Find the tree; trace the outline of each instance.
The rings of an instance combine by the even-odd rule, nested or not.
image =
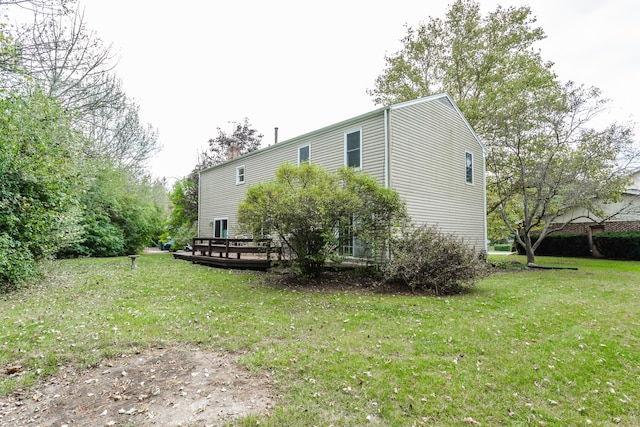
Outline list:
[[[621,192],[629,185],[625,167],[637,157],[633,144],[633,133],[628,127],[614,123],[599,131],[586,126],[589,122],[606,104],[600,97],[599,91],[575,86],[571,82],[562,88],[562,93],[557,99],[559,105],[548,105],[548,99],[530,101],[519,110],[514,111],[517,121],[498,120],[493,143],[489,146],[488,169],[492,171],[487,182],[495,196],[495,210],[518,241],[525,249],[528,263],[534,263],[536,249],[547,235],[564,227],[566,223],[557,220],[568,212],[582,208],[597,214],[602,210],[595,202],[615,202],[621,198]],[[536,241],[532,241],[533,233],[539,236]]]
[[[109,48],[84,24],[81,13],[70,13],[68,7],[73,1],[61,0],[0,0],[0,8],[26,8],[34,13],[33,24],[19,27],[0,21],[0,130],[0,283],[16,283],[35,276],[37,261],[61,254],[90,255],[120,255],[137,251],[146,245],[152,235],[160,235],[163,222],[163,211],[156,201],[155,185],[144,175],[144,162],[156,150],[157,134],[151,127],[140,124],[139,107],[122,92],[118,79],[112,72],[115,64]]]
[[[12,30],[17,49],[11,50],[16,52],[16,62],[4,61],[3,86],[29,93],[34,90],[44,91],[47,96],[57,99],[59,104],[73,116],[72,126],[87,136],[83,153],[92,158],[106,157],[119,167],[128,167],[142,174],[147,160],[158,150],[157,131],[149,125],[142,124],[139,115],[139,106],[122,91],[121,83],[113,72],[117,63],[109,45],[105,44],[96,33],[88,28],[80,11],[71,12],[66,1],[61,0],[60,5],[56,2],[28,2],[33,8],[33,22]],[[19,2],[10,2],[14,7]]]
[[[395,192],[382,187],[371,177],[345,169],[334,175],[317,165],[305,164],[298,166],[284,164],[278,169],[274,180],[257,184],[247,189],[246,198],[239,208],[239,224],[256,237],[271,235],[281,240],[294,254],[293,265],[302,276],[314,277],[319,275],[327,259],[336,254],[340,241],[340,233],[365,238],[370,242],[381,236],[387,236],[395,222],[405,216],[404,206]],[[378,228],[367,234],[357,234],[369,228],[365,223]]]
[[[85,117],[83,126],[84,132],[88,137],[84,151],[87,156],[93,159],[100,158],[107,159],[115,165],[133,170],[139,175],[144,173],[147,161],[159,150],[157,142],[158,132],[149,124],[142,124],[139,115],[139,106],[123,94],[117,105],[107,105],[96,109]]]
[[[595,197],[612,201],[621,187],[628,162],[616,162],[623,153],[630,154],[627,158],[634,158],[630,145],[632,131],[629,127],[615,123],[600,131],[591,128],[593,119],[606,105],[598,90],[561,84],[553,72],[552,64],[543,60],[535,44],[545,37],[543,30],[534,26],[536,20],[529,7],[500,7],[483,17],[478,2],[470,0],[457,0],[450,7],[444,20],[432,18],[415,29],[408,26],[403,49],[386,58],[387,66],[369,92],[377,103],[394,103],[445,91],[453,97],[473,127],[488,146],[487,168],[488,172],[487,186],[489,223],[495,225],[496,215],[527,249],[528,262],[534,262],[536,244],[526,246],[533,230],[542,230],[542,238],[553,230],[547,225],[562,213],[577,206],[588,206]]]
[[[230,135],[218,127],[218,135],[208,141],[209,148],[199,153],[197,164],[190,174],[175,183],[170,195],[173,209],[168,222],[171,232],[175,235],[179,235],[184,242],[178,243],[186,243],[187,235],[197,229],[196,224],[198,216],[199,172],[204,169],[217,165],[233,158],[259,149],[263,135],[253,128],[248,118],[244,118],[244,123],[236,123],[233,131]]]
[[[79,225],[81,213],[77,200],[84,189],[82,175],[82,161],[76,156],[80,143],[79,135],[69,128],[70,117],[55,101],[39,92],[30,97],[1,92],[0,98],[0,159],[0,244],[3,248],[0,264],[4,270],[0,272],[0,283],[21,281],[33,275],[26,273],[36,271],[35,261],[45,259],[55,254],[62,247],[78,240],[81,230]]]
[[[176,181],[169,193],[169,199],[171,204],[172,210],[167,222],[167,234],[172,237],[177,247],[182,247],[192,242],[192,238],[197,236],[198,202],[198,173],[194,170],[186,177],[180,180]]]
[[[153,184],[145,178],[138,180],[128,168],[119,168],[108,162],[92,162],[93,176],[91,187],[80,197],[83,215],[81,220],[82,230],[81,239],[61,249],[57,257],[93,256],[104,257],[134,254],[147,246],[163,232],[164,217],[162,208],[158,203]]]
[[[427,23],[420,23],[417,28],[407,27],[407,35],[402,39],[403,49],[385,58],[387,65],[382,74],[376,79],[374,88],[368,91],[377,104],[389,104],[406,101],[436,93],[447,92],[452,96],[476,131],[483,135],[491,131],[490,114],[507,108],[503,101],[533,92],[540,88],[555,84],[552,64],[543,61],[534,44],[546,37],[542,28],[534,26],[536,20],[528,6],[503,8],[499,6],[485,17],[481,16],[480,3],[472,0],[457,0],[449,7],[444,20],[431,17]]]
[[[22,27],[16,37],[21,46],[20,53],[21,66],[48,96],[55,97],[62,106],[77,113],[76,118],[80,123],[86,117],[93,115],[95,111],[120,104],[124,95],[120,87],[120,82],[113,73],[117,63],[111,51],[111,47],[107,45],[91,30],[86,26],[83,16],[80,12],[59,14],[53,14],[37,9],[33,14],[34,18],[33,23]]]
[[[173,207],[169,223],[170,228],[177,229],[186,224],[191,224],[196,222],[198,217],[197,202],[197,193],[194,201],[194,187],[197,187],[197,180],[190,179],[191,175],[176,182],[173,187],[169,195],[169,199]]]
[[[197,168],[199,170],[212,166],[256,150],[260,148],[263,136],[249,123],[249,119],[245,117],[243,123],[233,123],[236,125],[232,133],[228,134],[219,127],[217,129],[219,135],[208,141],[209,148],[201,154]]]

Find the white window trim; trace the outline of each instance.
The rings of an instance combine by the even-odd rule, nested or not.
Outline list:
[[[241,185],[245,183],[246,181],[246,170],[245,165],[241,165],[237,167],[236,168],[236,185]],[[243,172],[242,175],[242,182],[240,179],[240,170],[241,168]]]
[[[347,135],[352,133],[359,132],[360,138],[359,161],[360,167],[354,167],[354,169],[359,170],[363,169],[363,163],[362,159],[363,149],[363,131],[361,127],[359,128],[352,129],[344,132],[344,164],[346,167],[348,162],[347,147]]]
[[[222,237],[215,236],[215,223],[218,221],[226,221],[227,223],[227,237],[228,239],[229,223],[229,218],[227,217],[214,217],[213,222],[212,220],[213,228],[213,238],[222,238],[220,239],[224,238]]]
[[[475,167],[474,162],[474,157],[473,153],[467,150],[466,152],[465,150],[464,167],[464,175],[465,183],[469,185],[473,185],[475,181],[474,176],[474,172]],[[471,180],[470,183],[467,179],[467,155],[471,155]]]
[[[302,164],[301,163],[300,154],[300,150],[303,148],[308,147],[309,151],[309,154],[308,163],[311,163],[311,144],[307,144],[299,146],[298,147],[298,165]]]

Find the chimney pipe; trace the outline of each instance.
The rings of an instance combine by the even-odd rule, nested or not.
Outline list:
[[[274,144],[277,144],[278,142],[278,127],[275,127],[274,130]]]

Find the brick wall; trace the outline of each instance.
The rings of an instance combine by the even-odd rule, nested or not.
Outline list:
[[[640,221],[610,221],[602,224],[604,232],[614,232],[635,231],[640,232]],[[562,231],[555,232],[554,234],[588,234],[589,227],[598,226],[596,223],[571,223],[566,225]]]

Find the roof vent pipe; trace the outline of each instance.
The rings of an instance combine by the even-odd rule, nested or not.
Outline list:
[[[277,144],[278,142],[278,127],[275,127],[274,130],[274,144]]]

